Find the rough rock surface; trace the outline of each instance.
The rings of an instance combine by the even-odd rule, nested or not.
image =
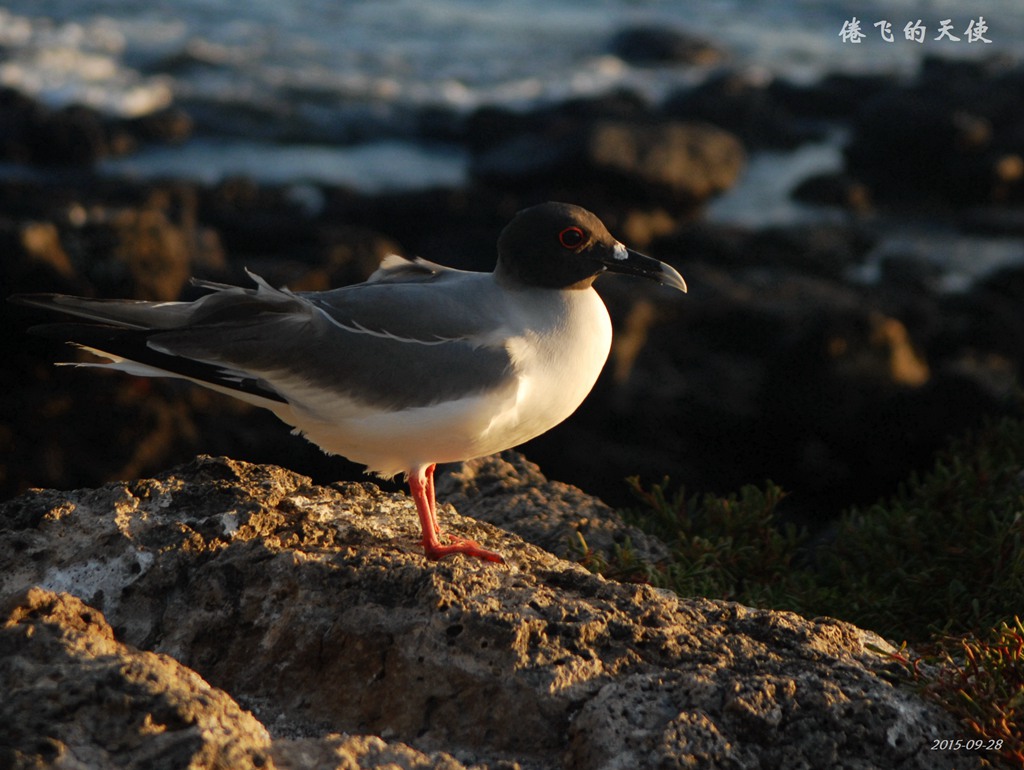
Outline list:
[[[600,500],[571,485],[547,479],[536,464],[530,462],[519,452],[509,450],[499,454],[464,462],[444,469],[437,482],[437,492],[440,499],[453,505],[460,513],[515,533],[527,541],[561,557],[568,557],[584,548],[611,556],[616,546],[628,541],[644,559],[655,560],[668,555],[664,544],[637,528],[625,524],[614,510]]]
[[[868,649],[884,641],[845,623],[698,599],[682,599],[642,586],[609,582],[493,527],[442,510],[443,525],[505,553],[505,566],[485,565],[459,557],[431,564],[422,556],[412,501],[369,484],[312,485],[308,478],[277,468],[203,456],[160,477],[72,492],[34,490],[0,507],[0,602],[7,614],[0,636],[1,743],[6,767],[179,766],[204,767],[417,767],[628,768],[661,767],[734,768],[931,768],[976,766],[971,756],[937,756],[928,750],[930,740],[956,733],[948,716],[891,683],[886,660]]]
[[[4,694],[0,709],[0,720],[6,727],[3,764],[102,767],[121,764],[121,757],[132,756],[138,764],[152,761],[151,767],[185,767],[195,759],[202,764],[241,767],[255,767],[254,754],[269,747],[271,738],[263,726],[225,693],[212,688],[195,673],[168,656],[133,650],[115,640],[113,631],[100,613],[68,593],[56,594],[33,587],[9,613],[0,632]]]
[[[3,767],[128,767],[148,770],[188,768],[304,768],[317,767],[462,768],[454,759],[440,755],[428,756],[398,743],[389,745],[374,736],[329,735],[320,740],[272,740],[266,728],[224,692],[210,686],[200,676],[168,656],[139,651],[117,641],[103,615],[72,595],[32,588],[13,607],[0,630],[1,673],[5,685],[0,717],[5,732],[0,758]]]

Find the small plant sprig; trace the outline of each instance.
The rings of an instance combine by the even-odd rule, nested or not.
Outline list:
[[[784,609],[801,609],[805,604],[808,593],[818,595],[814,576],[798,565],[804,554],[807,531],[779,521],[777,510],[786,493],[770,481],[762,488],[747,484],[738,493],[722,497],[711,494],[688,497],[682,487],[670,493],[668,478],[647,488],[635,477],[626,480],[641,506],[623,513],[626,519],[662,540],[670,549],[670,558],[649,573],[654,585],[670,588],[682,595],[698,595]]]
[[[901,665],[909,678],[924,696],[940,704],[976,736],[995,748],[997,755],[1012,767],[1024,766],[1024,624],[1018,616],[1011,622],[1004,622],[984,636],[967,635],[942,637],[921,648],[921,652],[911,652],[905,645],[895,652],[883,653]]]
[[[619,582],[647,584],[663,587],[665,582],[660,575],[662,565],[649,562],[640,557],[628,537],[623,544],[616,544],[611,555],[591,548],[582,533],[577,531],[574,538],[569,542],[570,557],[591,572]]]

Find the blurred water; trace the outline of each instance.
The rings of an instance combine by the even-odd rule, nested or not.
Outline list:
[[[419,0],[250,0],[244,4],[215,0],[0,0],[0,81],[55,106],[81,102],[115,115],[140,115],[177,103],[197,119],[197,139],[179,148],[158,148],[104,165],[107,173],[194,178],[208,183],[233,174],[246,174],[262,182],[341,183],[367,191],[458,184],[465,180],[466,157],[460,148],[421,144],[413,127],[426,108],[459,115],[488,103],[518,108],[626,88],[655,101],[672,90],[705,78],[711,69],[682,66],[635,66],[611,54],[609,43],[616,31],[632,26],[679,29],[710,39],[729,53],[728,65],[805,82],[829,72],[911,73],[924,56],[976,57],[1001,53],[1024,59],[1024,1],[984,0],[968,3],[939,0],[708,0],[698,3],[675,0]],[[783,154],[755,156],[741,188],[714,205],[712,216],[752,224],[798,219],[806,213],[786,198],[787,189],[807,173],[839,166],[836,142]],[[860,44],[844,43],[839,31],[856,16],[866,37]],[[983,17],[991,44],[966,42],[965,29]],[[903,39],[904,24],[919,21],[928,29],[923,44]],[[934,40],[944,19],[951,19],[960,42]],[[873,24],[884,19],[892,24],[894,42],[886,43]]]
[[[609,54],[608,41],[614,32],[630,25],[677,28],[713,39],[730,52],[736,63],[806,81],[829,71],[907,72],[925,55],[975,56],[999,51],[1018,56],[1024,51],[1024,4],[1018,0],[983,0],[966,4],[947,0],[708,0],[698,3],[675,0],[357,0],[250,0],[242,4],[211,0],[176,0],[173,4],[139,0],[10,0],[0,4],[0,83],[12,85],[56,105],[78,100],[120,114],[142,114],[175,99],[219,105],[224,111],[248,109],[279,117],[285,125],[310,127],[366,118],[368,110],[382,116],[425,105],[466,110],[484,104],[524,105],[628,87],[655,98],[669,88],[692,80],[696,73],[681,67],[636,68]],[[968,43],[962,33],[977,18],[984,17],[992,44]],[[868,37],[859,44],[844,43],[839,35],[844,22],[856,17]],[[903,24],[920,19],[929,32],[921,45],[903,39]],[[961,42],[935,41],[940,21],[949,18]],[[886,44],[873,23],[884,19],[892,23],[895,41]]]

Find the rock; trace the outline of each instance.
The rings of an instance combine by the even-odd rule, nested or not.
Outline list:
[[[1022,366],[1020,352],[1024,343],[1024,316],[1020,313],[1021,303],[1024,299],[1024,269],[1018,266],[1002,268],[983,280],[970,292],[945,296],[940,307],[947,325],[936,334],[933,344],[937,349],[940,345],[950,355],[960,352],[969,352],[977,356],[996,355],[1012,362],[1012,366],[1020,372]]]
[[[53,289],[75,283],[76,274],[68,255],[61,242],[59,229],[51,222],[24,221],[20,222],[3,219],[0,223],[0,245],[4,258],[0,263],[0,282],[3,286],[24,289],[33,287],[37,290]]]
[[[963,204],[974,203],[987,197],[986,180],[992,172],[986,159],[991,143],[991,134],[986,121],[979,116],[953,110],[942,96],[931,92],[919,93],[892,92],[876,98],[857,117],[854,137],[846,149],[847,167],[850,174],[868,183],[875,198],[893,203],[909,195],[932,204],[948,200]]]
[[[622,546],[628,540],[643,560],[655,562],[668,556],[665,546],[636,528],[625,524],[619,515],[603,502],[570,485],[545,478],[537,465],[528,461],[520,453],[510,450],[500,454],[468,461],[446,468],[437,481],[438,497],[450,503],[461,513],[515,533],[527,541],[563,558],[579,551],[583,541],[590,550],[611,558],[616,545]]]
[[[333,211],[322,212],[323,201],[313,210],[305,205],[301,191],[282,187],[260,186],[248,179],[234,178],[201,192],[199,205],[205,222],[214,227],[224,242],[226,249],[235,254],[249,254],[245,266],[261,275],[273,285],[287,285],[294,290],[319,290],[364,280],[377,268],[384,255],[403,252],[396,240],[366,227],[346,224],[353,217]],[[247,281],[245,274],[239,271],[238,280]]]
[[[1,760],[8,768],[48,767],[251,768],[263,766],[271,738],[264,727],[225,693],[210,686],[199,675],[167,656],[136,650],[118,642],[102,614],[72,595],[31,588],[16,602],[0,629],[0,674],[4,695],[0,708]]]
[[[847,172],[868,184],[877,200],[903,205],[958,206],[1020,202],[1024,197],[1024,151],[1020,140],[1024,117],[1019,96],[1024,77],[1024,67],[1007,65],[1004,61],[961,62],[927,59],[918,77],[910,83],[895,83],[863,103],[853,119],[853,135],[846,150]]]
[[[697,86],[681,89],[667,98],[663,106],[663,114],[678,120],[707,122],[736,135],[748,150],[771,148],[793,148],[805,142],[823,138],[824,133],[819,126],[794,116],[771,88],[771,81],[756,73],[732,71],[715,76]]]
[[[892,87],[892,76],[887,74],[828,73],[817,81],[809,84],[798,84],[782,79],[773,79],[767,87],[772,99],[794,117],[815,122],[845,120],[851,119],[863,103],[879,93]]]
[[[124,121],[122,125],[123,130],[141,142],[147,142],[165,144],[180,144],[188,140],[192,135],[194,124],[190,115],[181,109],[173,108],[168,108],[160,111]]]
[[[712,126],[690,123],[673,123],[649,126],[639,126],[617,122],[600,122],[592,128],[586,148],[587,160],[593,169],[637,190],[656,188],[664,189],[671,197],[691,205],[704,202],[733,186],[745,165],[745,156],[742,146],[730,133]]]
[[[743,148],[731,134],[713,126],[698,123],[668,122],[647,123],[617,120],[597,120],[585,125],[517,135],[507,141],[474,156],[471,170],[474,177],[483,182],[510,186],[515,189],[545,185],[562,190],[583,190],[597,186],[605,200],[629,200],[633,206],[666,202],[676,209],[698,206],[734,185],[745,164]]]
[[[577,153],[577,142],[575,136],[551,137],[542,133],[530,133],[515,136],[500,144],[474,156],[471,171],[477,179],[502,183],[525,179],[532,180],[542,177],[564,175],[575,161]]]
[[[868,646],[887,647],[880,638],[845,623],[670,595],[644,586],[611,583],[487,525],[441,510],[444,526],[503,551],[508,562],[498,568],[465,559],[426,562],[418,543],[418,524],[411,500],[362,483],[317,488],[306,478],[278,468],[204,457],[160,477],[74,492],[35,490],[0,507],[0,604],[10,612],[0,637],[4,693],[17,692],[17,708],[5,694],[1,744],[12,747],[15,767],[58,766],[56,757],[125,757],[128,767],[193,758],[199,768],[230,755],[242,766],[314,766],[310,759],[346,766],[344,751],[359,751],[359,766],[525,768],[596,768],[674,766],[756,768],[814,767],[838,758],[851,767],[960,768],[981,766],[973,756],[930,753],[930,742],[958,731],[951,717],[892,683],[893,665]],[[51,706],[74,701],[74,712]]]
[[[88,280],[95,294],[106,297],[171,301],[179,299],[191,275],[221,275],[226,265],[224,252],[217,233],[199,222],[197,214],[198,198],[196,190],[187,184],[166,184],[138,190],[139,197],[133,200],[107,200],[85,212],[61,234],[63,239],[74,247],[78,272]]]
[[[496,147],[518,136],[542,134],[551,139],[578,134],[595,121],[606,120],[649,122],[658,116],[646,101],[635,94],[620,90],[599,96],[574,98],[563,103],[540,107],[526,112],[488,105],[477,110],[466,121],[464,141],[474,153]],[[523,158],[523,162],[529,162],[530,158]]]
[[[69,106],[51,113],[42,112],[42,119],[26,136],[29,154],[35,162],[44,164],[81,166],[90,165],[108,155],[112,154],[106,129],[100,114],[91,108],[80,106]]]
[[[665,254],[686,254],[690,261],[707,262],[716,266],[740,269],[781,271],[831,279],[839,283],[850,269],[863,261],[865,255],[874,244],[875,236],[865,228],[854,225],[832,224],[781,225],[754,229],[698,221],[681,226],[673,233],[656,241],[651,248]]]
[[[682,213],[733,185],[745,162],[743,148],[729,132],[696,121],[669,119],[637,96],[626,93],[615,93],[599,98],[575,100],[522,113],[496,108],[479,109],[467,122],[466,141],[471,151],[470,174],[478,186],[543,199],[571,199],[594,209],[611,208],[627,209],[663,206]]]
[[[329,735],[319,739],[272,739],[265,727],[221,690],[212,687],[194,672],[167,656],[141,651],[118,642],[102,614],[72,595],[33,588],[14,603],[0,630],[0,680],[5,696],[0,706],[0,760],[6,768],[68,767],[155,770],[189,767],[195,770],[214,769],[345,767],[378,768],[436,768],[458,770],[464,766],[450,757],[425,755],[401,744],[388,744],[376,737]]]
[[[873,208],[870,191],[866,185],[844,173],[843,172],[817,174],[802,181],[792,190],[791,197],[797,201],[814,205],[835,206],[860,214],[869,214]]]
[[[145,117],[128,120],[110,118],[87,106],[73,105],[53,110],[12,89],[4,88],[0,90],[0,159],[49,167],[56,166],[88,167],[105,157],[128,154],[144,143],[179,143],[191,135],[192,126],[190,118],[180,110],[170,109]]]
[[[42,108],[35,101],[13,89],[0,87],[0,157],[4,160],[23,163],[35,161],[28,145],[29,136],[34,126],[41,122]]]
[[[631,64],[648,65],[680,64],[705,66],[720,63],[726,55],[718,46],[707,40],[678,29],[659,27],[635,26],[621,30],[614,34],[608,45],[610,52]]]
[[[178,299],[193,272],[195,243],[188,233],[169,219],[165,210],[155,207],[127,208],[112,212],[110,217],[97,225],[96,240],[105,247],[106,254],[97,263],[92,274],[96,282],[102,284],[111,296],[129,296],[147,300],[170,301]]]
[[[1024,237],[1024,206],[997,207],[993,206],[981,206],[964,211],[960,218],[960,229],[967,233],[985,236],[1006,237]]]

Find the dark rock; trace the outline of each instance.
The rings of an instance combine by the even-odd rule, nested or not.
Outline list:
[[[0,262],[0,285],[7,287],[18,287],[22,290],[54,290],[59,287],[74,284],[75,270],[61,242],[59,229],[51,222],[22,222],[0,219],[0,252],[5,256]]]
[[[168,301],[178,299],[194,270],[194,257],[198,244],[194,235],[169,219],[166,210],[157,206],[141,208],[128,208],[113,212],[107,217],[89,227],[94,231],[88,236],[101,250],[90,271],[90,278],[110,296],[130,296],[142,299]]]
[[[51,166],[89,166],[109,154],[108,133],[101,117],[97,112],[83,106],[70,106],[54,112],[30,98],[5,87],[0,92],[0,160]]]
[[[581,135],[592,122],[600,120],[634,121],[640,123],[649,122],[657,117],[649,104],[635,94],[621,90],[597,97],[579,98],[525,112],[491,106],[478,109],[467,119],[465,141],[471,151],[478,152],[501,145],[521,135],[545,135],[552,138]]]
[[[659,253],[686,255],[688,260],[709,263],[721,268],[742,268],[774,271],[780,269],[808,275],[841,280],[851,268],[861,263],[865,255],[874,243],[874,236],[863,227],[831,224],[781,226],[756,229],[699,222],[682,225],[673,233],[656,241],[651,248]]]
[[[286,188],[261,186],[248,179],[234,178],[201,192],[200,205],[205,223],[216,229],[227,250],[233,253],[256,255],[246,260],[246,267],[257,271],[275,285],[287,285],[291,288],[324,289],[364,280],[375,270],[384,256],[403,251],[397,242],[368,227],[346,224],[350,217],[332,210],[308,211]],[[238,280],[248,280],[243,273]]]
[[[926,258],[912,253],[895,253],[885,255],[879,259],[878,267],[880,283],[888,286],[897,285],[905,289],[914,289],[927,292],[934,292],[938,290],[943,272],[941,266]]]
[[[108,118],[90,107],[75,105],[52,110],[13,89],[0,89],[0,160],[50,167],[89,167],[106,157],[124,155],[136,150],[139,145],[147,142],[174,143],[183,141],[191,135],[192,125],[190,117],[180,110],[172,109],[133,119]]]
[[[887,203],[960,206],[1020,201],[1024,195],[1024,115],[1020,95],[1024,80],[1024,68],[989,62],[978,63],[931,60],[926,62],[918,78],[909,84],[895,84],[864,103],[853,121],[853,135],[846,151],[848,173],[870,185],[874,197]]]
[[[744,161],[742,147],[726,131],[693,122],[667,120],[636,95],[620,92],[597,98],[576,100],[524,113],[495,108],[481,109],[467,121],[466,141],[472,151],[470,173],[478,186],[542,199],[571,199],[595,209],[661,206],[683,212],[732,185]]]
[[[886,202],[897,202],[910,194],[926,203],[953,202],[959,204],[975,203],[986,198],[991,190],[995,159],[990,153],[991,137],[990,125],[984,118],[951,108],[945,98],[932,92],[921,91],[908,93],[898,92],[879,97],[863,108],[856,121],[854,137],[846,150],[848,172],[869,184],[875,197]]]
[[[941,349],[950,357],[968,352],[977,357],[994,356],[1005,359],[1018,371],[1024,371],[1020,352],[1024,343],[1024,316],[1021,312],[1024,283],[1024,271],[1019,265],[1002,269],[980,282],[972,291],[943,297],[941,308],[945,322],[935,336],[932,346],[937,350]]]
[[[164,144],[181,144],[192,136],[194,126],[191,116],[184,111],[176,108],[168,108],[157,112],[124,121],[123,129],[140,141],[145,142]]]
[[[44,164],[89,166],[110,153],[107,132],[99,112],[86,107],[70,106],[49,114],[32,129],[26,138],[28,155],[35,162]]]
[[[828,121],[849,120],[856,114],[862,104],[893,85],[893,78],[889,75],[871,75],[844,73],[828,73],[812,84],[797,84],[781,79],[773,79],[767,87],[773,101],[792,116],[816,122],[824,120]]]
[[[769,81],[741,72],[727,72],[714,77],[695,87],[683,89],[668,97],[662,108],[665,115],[679,120],[708,122],[735,134],[749,150],[769,148],[792,148],[809,141],[822,139],[825,134],[819,126],[799,119],[791,113],[770,88]]]
[[[472,166],[473,177],[488,183],[516,187],[528,185],[578,189],[600,187],[606,200],[628,199],[639,205],[666,201],[683,208],[698,206],[734,184],[745,163],[743,148],[732,135],[713,126],[690,123],[641,124],[623,121],[599,120],[585,126],[578,126],[560,136],[548,134],[520,135],[475,157]]]
[[[475,156],[473,160],[472,173],[475,178],[499,183],[518,180],[554,177],[560,180],[566,179],[573,183],[578,174],[586,171],[581,167],[582,159],[578,152],[578,138],[573,136],[556,138],[537,133],[518,135],[501,144]]]
[[[639,26],[626,28],[616,33],[609,42],[609,49],[613,54],[630,63],[643,65],[678,64],[707,66],[721,62],[726,54],[712,42],[681,30],[661,27],[649,27]]]
[[[981,206],[969,209],[961,214],[958,222],[960,229],[967,233],[985,236],[1006,237],[1024,237],[1024,206]]]
[[[609,583],[494,528],[442,511],[445,526],[504,551],[508,564],[497,567],[457,558],[431,563],[421,555],[417,519],[411,500],[363,484],[321,488],[288,471],[209,457],[156,478],[70,493],[37,490],[0,507],[0,600],[9,613],[0,637],[4,744],[14,767],[53,765],[59,756],[96,757],[129,767],[154,766],[249,766],[269,757],[278,766],[311,766],[308,759],[362,750],[351,766],[446,767],[583,767],[596,768],[697,765],[748,768],[811,767],[840,752],[846,764],[869,767],[942,768],[981,766],[975,756],[928,752],[929,743],[958,729],[948,715],[891,682],[893,664],[870,648],[888,646],[876,636],[847,624],[699,599],[682,599],[647,587]],[[235,704],[252,708],[264,728]]]
[[[0,159],[22,163],[26,163],[36,161],[29,146],[29,139],[35,128],[43,119],[43,108],[33,100],[17,91],[9,88],[1,88],[0,93]]]
[[[982,280],[977,286],[977,290],[986,294],[993,293],[1012,303],[1024,303],[1024,267],[1017,265],[1001,268]]]
[[[136,190],[122,188],[116,196],[107,196],[94,190],[87,194],[102,198],[102,203],[88,201],[88,208],[77,201],[26,217],[33,220],[42,214],[61,223],[49,230],[50,256],[57,255],[56,249],[61,249],[69,255],[63,269],[68,278],[72,270],[76,279],[89,285],[89,292],[111,297],[126,296],[142,299],[177,300],[190,275],[214,272],[223,268],[224,255],[216,233],[199,223],[197,213],[198,200],[194,189],[186,184],[167,184]],[[44,231],[34,228],[37,240]]]
[[[870,212],[873,208],[870,191],[866,185],[844,173],[843,172],[822,174],[810,177],[802,181],[792,190],[791,197],[795,200],[807,204],[838,207],[862,214]]]

